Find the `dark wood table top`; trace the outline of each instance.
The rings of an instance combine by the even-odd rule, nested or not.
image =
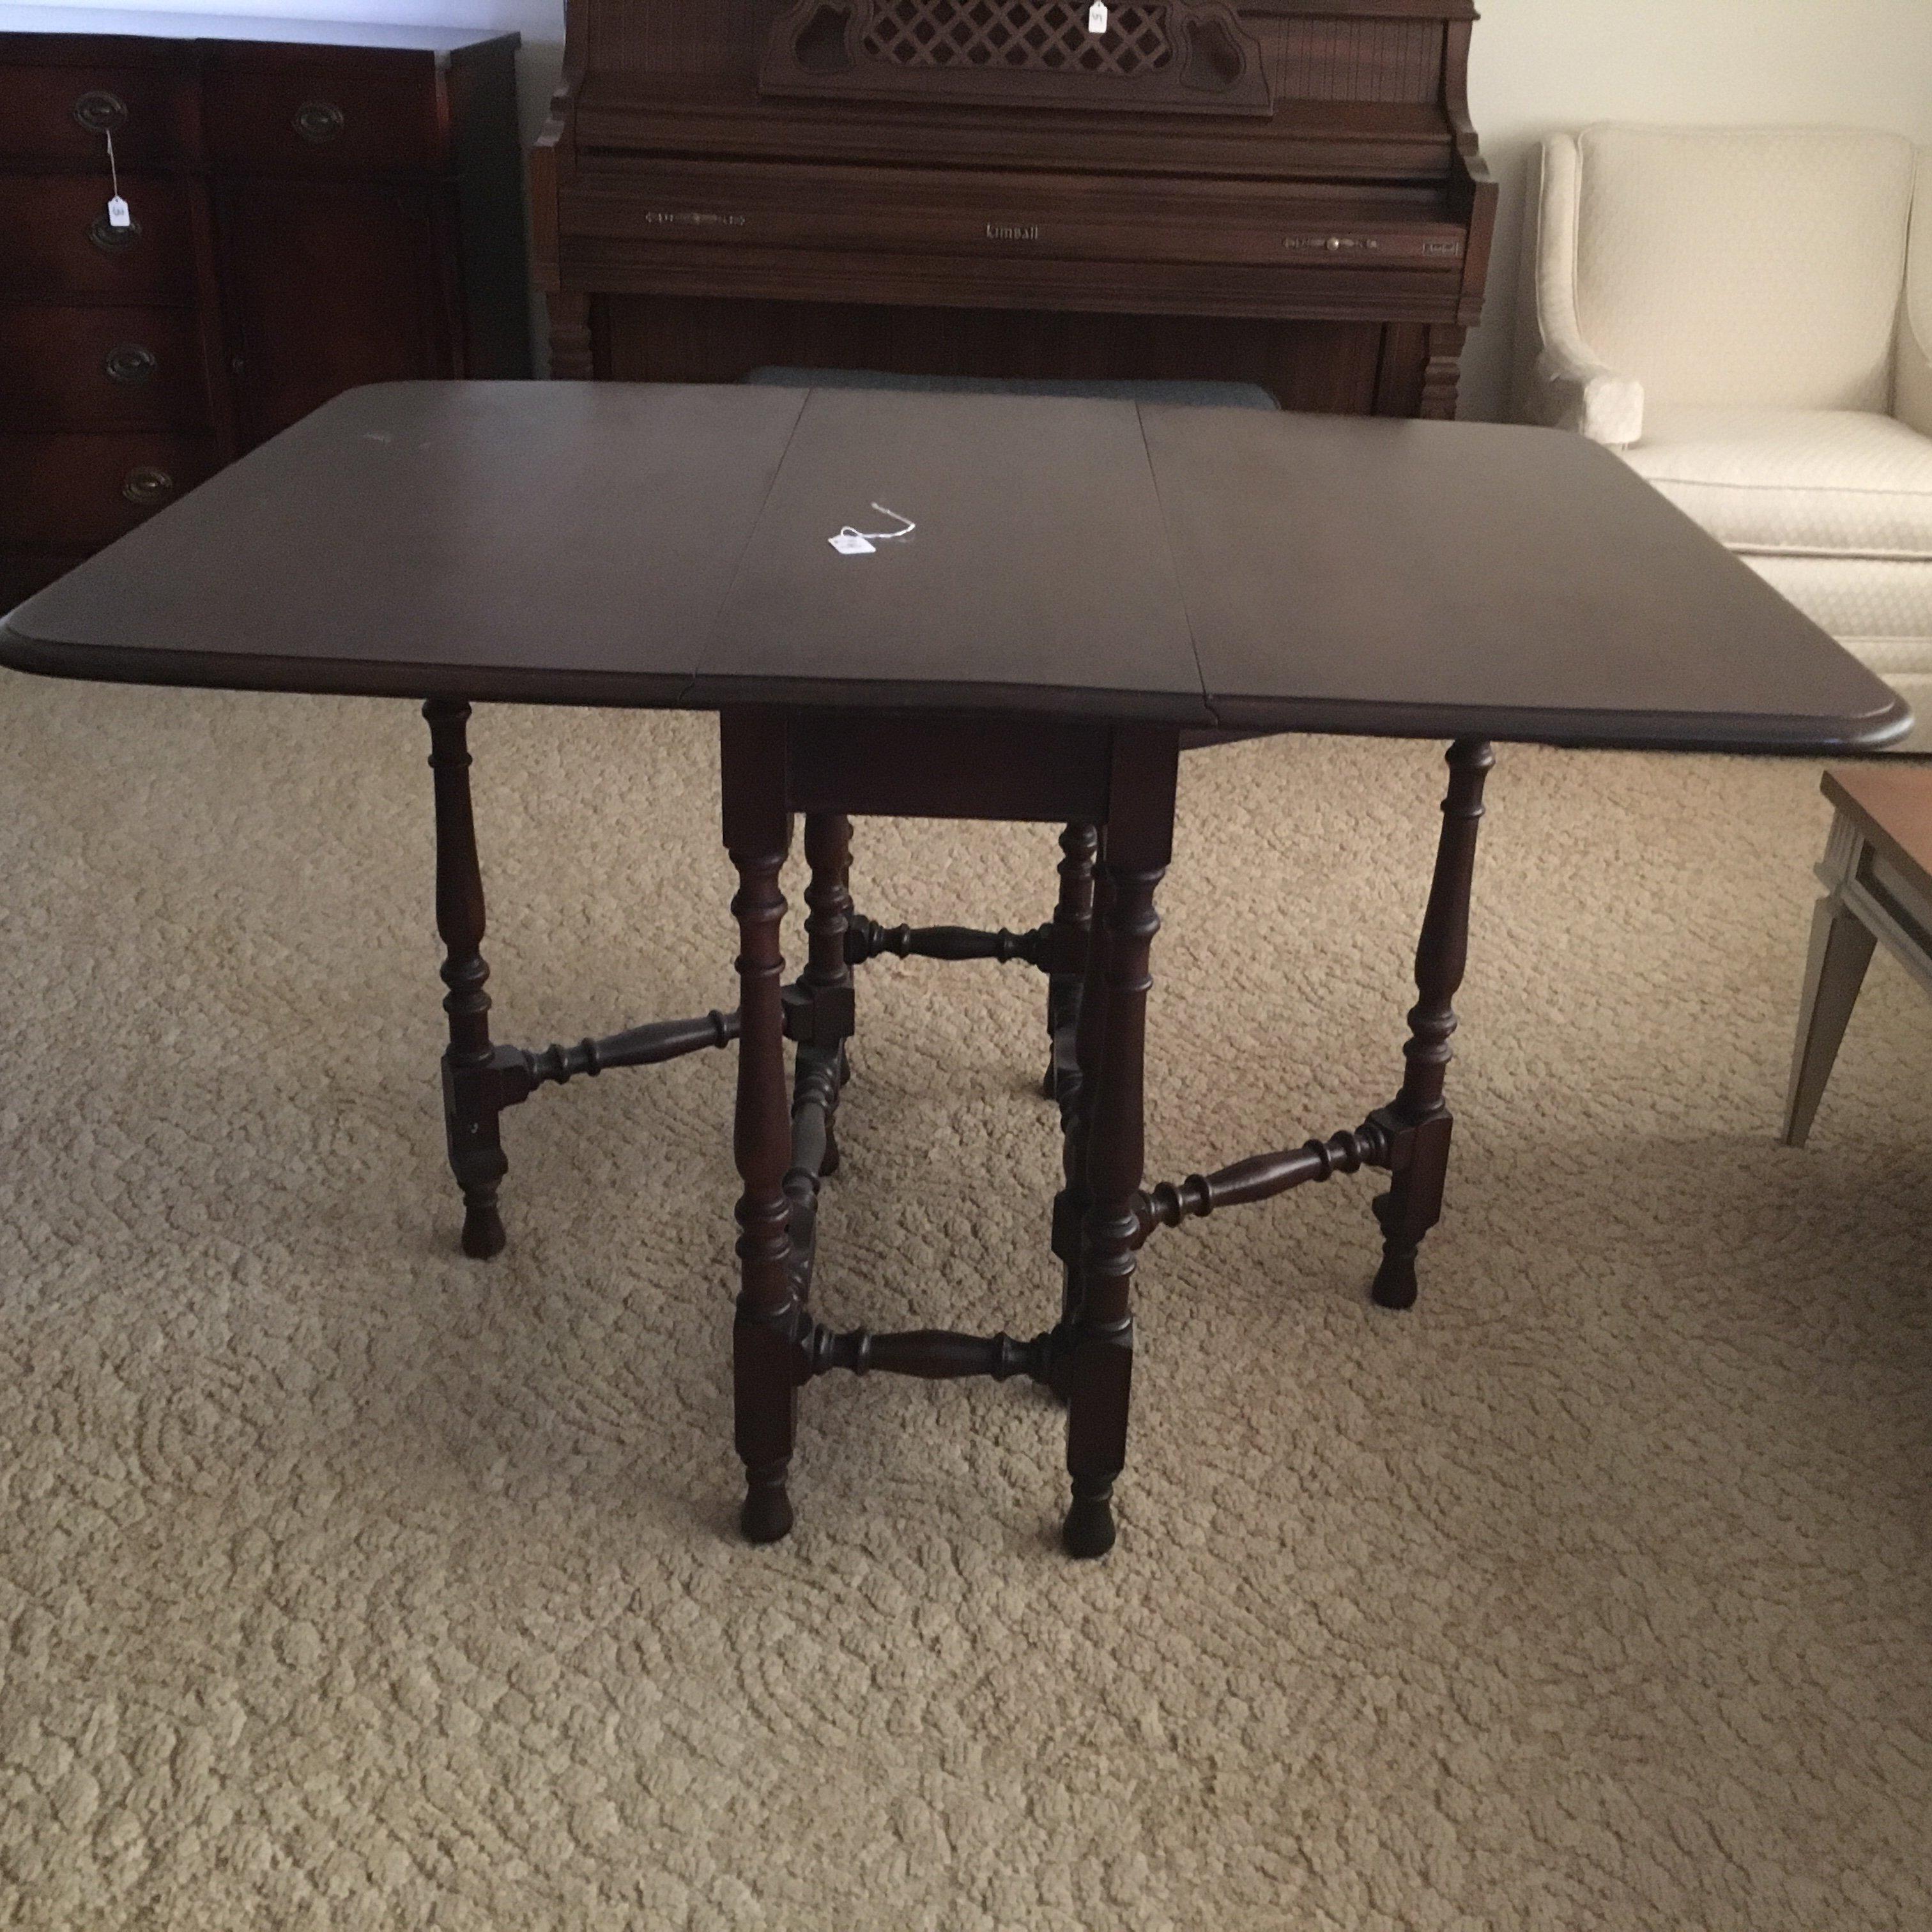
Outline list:
[[[12,614],[0,632],[0,662],[58,675],[232,688],[698,708],[751,701],[1136,718],[1189,727],[1538,740],[1567,744],[1824,752],[1877,747],[1910,722],[1898,698],[1606,451],[1559,431],[1001,396],[576,383],[423,383],[353,391],[215,477]],[[828,541],[842,530],[890,532],[902,518],[916,530],[846,556]]]

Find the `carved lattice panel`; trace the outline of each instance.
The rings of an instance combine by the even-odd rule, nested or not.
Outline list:
[[[1164,6],[1111,6],[1107,32],[1097,35],[1088,30],[1088,7],[1062,0],[880,0],[860,40],[862,52],[873,59],[903,68],[1013,70],[1128,76],[1160,71],[1174,58]]]
[[[798,0],[774,24],[761,65],[760,86],[767,94],[963,102],[994,106],[1268,115],[1274,105],[1259,44],[1226,0],[1124,0],[1108,5],[1104,28],[1093,30],[1088,0]]]

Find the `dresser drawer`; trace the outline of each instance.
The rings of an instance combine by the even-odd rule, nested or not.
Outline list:
[[[10,294],[120,296],[186,294],[194,286],[195,261],[186,188],[173,178],[122,173],[121,185],[134,220],[130,230],[115,230],[106,220],[106,181],[92,175],[0,175],[0,292]]]
[[[190,75],[160,68],[17,64],[0,65],[0,154],[44,163],[98,164],[104,203],[109,191],[106,130],[111,131],[116,160],[122,167],[186,165],[196,159],[194,83]]]
[[[206,428],[209,416],[198,328],[191,310],[134,306],[86,306],[22,302],[0,305],[0,364],[9,374],[0,392],[0,427],[14,430]]]
[[[206,91],[205,129],[211,155],[218,166],[234,172],[265,175],[369,174],[423,172],[436,169],[442,153],[437,75],[433,57],[425,53],[361,50],[340,51],[262,48],[218,56],[209,62]]]
[[[0,548],[86,550],[110,542],[213,472],[220,465],[216,446],[211,438],[164,435],[0,435]]]

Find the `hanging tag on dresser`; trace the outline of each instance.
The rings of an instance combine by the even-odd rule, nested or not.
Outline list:
[[[103,129],[110,170],[110,196],[106,203],[106,213],[110,229],[125,231],[132,226],[132,218],[128,202],[120,194],[118,180],[118,168],[110,129]]]
[[[1094,0],[1088,13],[1088,29],[1090,34],[1096,36],[1104,34],[1108,28],[1109,17],[1108,7],[1103,0]]]

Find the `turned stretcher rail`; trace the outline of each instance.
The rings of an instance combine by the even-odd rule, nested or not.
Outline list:
[[[512,1076],[520,1066],[528,1083],[519,1100],[541,1084],[563,1083],[580,1076],[593,1077],[610,1068],[659,1064],[707,1048],[722,1048],[739,1037],[739,1018],[736,1010],[725,1013],[714,1010],[700,1018],[649,1023],[599,1038],[586,1037],[574,1046],[554,1044],[538,1051],[507,1046],[496,1049],[501,1072]]]
[[[988,1338],[940,1329],[878,1334],[862,1328],[840,1334],[815,1323],[801,1338],[800,1381],[841,1369],[860,1375],[880,1372],[939,1381],[985,1376],[1000,1382],[1024,1376],[1045,1382],[1055,1338],[1052,1330],[1022,1342],[1004,1331]]]
[[[1138,1246],[1159,1226],[1178,1227],[1184,1220],[1204,1217],[1222,1208],[1267,1200],[1304,1184],[1388,1164],[1394,1138],[1381,1122],[1372,1118],[1357,1130],[1338,1132],[1326,1139],[1311,1139],[1300,1148],[1255,1156],[1205,1175],[1194,1174],[1178,1184],[1162,1183],[1138,1198]]]
[[[1018,933],[1004,928],[993,932],[956,926],[914,928],[903,925],[889,928],[874,920],[854,914],[844,934],[846,964],[854,966],[882,956],[923,958],[947,961],[994,960],[1003,963],[1018,960],[1045,970],[1052,970],[1055,928],[1050,923]]]

